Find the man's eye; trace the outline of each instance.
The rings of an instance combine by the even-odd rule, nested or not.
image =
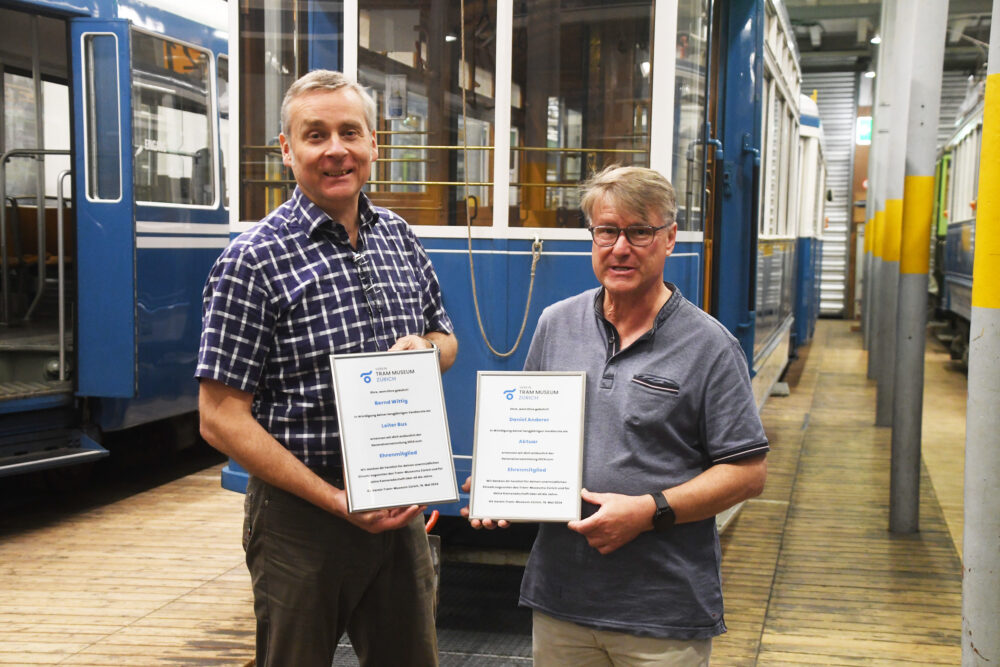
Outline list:
[[[634,227],[629,229],[631,237],[638,239],[645,239],[649,237],[651,232],[650,228],[642,227]]]

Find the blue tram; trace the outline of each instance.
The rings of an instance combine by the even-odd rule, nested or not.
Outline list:
[[[200,329],[200,295],[207,271],[229,237],[225,171],[228,127],[228,14],[225,0],[23,0],[0,3],[0,50],[4,131],[0,137],[0,263],[0,476],[77,463],[106,455],[105,436],[141,425],[154,425],[149,432],[196,436],[197,384],[192,378]]]
[[[826,188],[827,173],[823,132],[817,104],[813,98],[804,95],[800,97],[799,197],[798,218],[795,224],[797,231],[794,312],[791,346],[794,353],[795,348],[811,341],[819,313],[823,230],[826,223],[825,204],[832,196]]]
[[[378,104],[378,156],[367,191],[374,202],[396,210],[411,223],[434,261],[461,344],[457,362],[443,377],[457,477],[463,481],[471,469],[476,373],[480,370],[520,370],[538,316],[546,305],[596,285],[590,262],[591,241],[580,212],[578,184],[592,172],[610,163],[650,166],[670,178],[678,193],[678,242],[664,273],[690,299],[715,315],[738,337],[747,355],[760,406],[786,367],[791,349],[800,191],[823,184],[800,182],[800,73],[795,41],[783,8],[776,0],[606,0],[443,2],[435,0],[347,0],[339,12],[320,2],[268,5],[241,0],[231,2],[235,80],[234,182],[239,184],[238,204],[231,210],[231,232],[240,234],[289,196],[294,184],[278,152],[279,108],[284,90],[297,77],[314,68],[340,69],[370,88]],[[233,462],[223,472],[223,485],[243,490],[246,474]],[[803,300],[815,299],[814,288],[797,290]],[[462,502],[441,510],[454,515]]]
[[[967,366],[968,360],[974,249],[980,156],[982,140],[983,104],[981,87],[973,87],[970,98],[963,105],[969,110],[959,118],[955,130],[942,149],[936,169],[936,185],[937,195],[932,237],[934,264],[931,285],[931,303],[935,308],[935,315],[947,323],[947,329],[937,333],[949,346],[951,357]]]

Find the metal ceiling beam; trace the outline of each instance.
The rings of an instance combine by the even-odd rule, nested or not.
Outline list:
[[[800,57],[801,61],[840,58],[871,57],[872,51],[866,48],[859,48],[857,49],[823,50],[808,51],[800,50]],[[946,57],[961,57],[973,58],[977,56],[984,55],[983,49],[975,46],[952,46],[950,45],[945,48]]]
[[[786,3],[786,7],[789,17],[792,21],[812,21],[832,19],[857,18],[870,18],[876,26],[880,18],[881,8],[881,2],[862,3],[845,1],[818,5],[799,5]],[[949,15],[982,13],[990,14],[992,10],[991,0],[949,0]]]
[[[848,2],[818,5],[793,5],[785,3],[791,21],[812,21],[829,19],[866,18],[872,19],[877,24],[881,11],[881,2],[861,4]]]

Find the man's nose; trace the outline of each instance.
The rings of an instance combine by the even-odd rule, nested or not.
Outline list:
[[[612,248],[615,253],[619,253],[630,252],[632,247],[626,236],[624,229],[621,229],[619,234]]]
[[[330,139],[326,142],[324,154],[338,156],[346,153],[346,149],[342,140],[338,135],[331,135]]]

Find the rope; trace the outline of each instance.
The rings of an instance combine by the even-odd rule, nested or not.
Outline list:
[[[536,236],[532,246],[532,260],[527,298],[519,333],[512,347],[507,352],[500,352],[491,344],[483,324],[478,299],[472,245],[472,219],[470,213],[470,203],[475,201],[475,197],[469,194],[469,157],[467,139],[468,123],[465,81],[460,81],[463,125],[462,140],[464,166],[465,200],[465,207],[470,275],[475,314],[482,339],[493,354],[501,358],[511,357],[519,346],[526,328],[534,286],[537,265],[542,253],[542,241]],[[461,64],[466,63],[465,38],[465,0],[460,1]]]

